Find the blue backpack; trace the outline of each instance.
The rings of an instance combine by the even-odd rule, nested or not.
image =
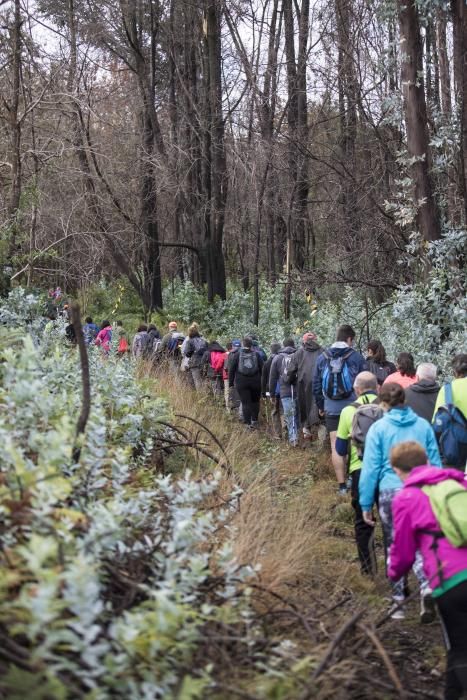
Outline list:
[[[461,411],[453,404],[452,387],[451,383],[445,385],[445,405],[439,407],[433,419],[433,428],[438,442],[444,465],[460,469],[464,469],[467,464],[467,420]]]
[[[350,347],[348,351],[336,357],[332,356],[327,350],[323,350],[323,354],[326,359],[326,363],[322,377],[322,391],[324,396],[332,400],[341,400],[350,397],[353,391],[353,383],[352,378],[347,361],[353,351]]]

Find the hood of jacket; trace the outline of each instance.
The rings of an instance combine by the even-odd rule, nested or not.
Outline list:
[[[415,383],[410,386],[410,390],[417,393],[422,393],[429,394],[438,393],[441,387],[434,381],[426,380],[422,380],[416,383]]]
[[[350,347],[347,343],[340,341],[336,342],[327,349],[327,353],[333,358],[337,358],[342,356],[350,352],[355,352],[353,348]]]
[[[441,469],[439,468],[427,465],[414,468],[404,483],[404,487],[414,486],[419,487],[426,485],[433,485],[449,479],[454,480],[467,485],[464,473],[458,469],[448,468]]]
[[[212,341],[214,342],[209,343],[207,349],[210,352],[219,352],[224,353],[225,349],[216,341]]]
[[[310,352],[314,352],[321,351],[321,347],[318,343],[313,340],[307,340],[307,341],[303,343],[303,348],[306,350]]]
[[[404,427],[412,425],[416,423],[419,419],[417,415],[410,407],[407,406],[402,408],[393,408],[385,414],[385,419],[394,425],[400,427]]]
[[[289,347],[285,347],[280,350],[278,354],[287,354],[287,355],[295,353],[297,349],[295,348]]]

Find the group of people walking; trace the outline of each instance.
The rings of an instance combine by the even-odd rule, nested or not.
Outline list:
[[[299,348],[292,337],[271,345],[269,358],[254,334],[222,344],[216,340],[206,341],[196,323],[191,324],[185,336],[173,320],[163,336],[154,325],[140,324],[131,345],[120,321],[113,327],[106,319],[99,328],[88,317],[83,328],[86,342],[110,351],[113,334],[117,333],[117,353],[158,364],[165,361],[170,371],[183,377],[196,391],[209,391],[250,429],[258,427],[261,400],[272,437],[287,439],[292,448],[316,439],[319,425],[324,422],[330,439],[332,460],[339,495],[350,495],[354,514],[355,540],[362,574],[372,576],[376,573],[375,541],[376,509],[381,523],[386,560],[386,571],[392,590],[391,617],[396,620],[405,617],[404,602],[407,597],[407,575],[412,568],[420,588],[420,622],[433,622],[437,608],[444,630],[448,651],[445,699],[456,700],[467,693],[467,484],[465,477],[467,458],[467,353],[454,356],[452,366],[453,380],[440,387],[435,364],[423,362],[416,366],[412,354],[401,351],[394,364],[388,360],[382,343],[372,339],[367,345],[365,357],[353,347],[356,334],[350,325],[339,326],[334,343],[327,347],[321,346],[314,332],[305,333]]]

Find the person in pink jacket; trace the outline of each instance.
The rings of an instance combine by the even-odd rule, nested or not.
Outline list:
[[[405,389],[412,385],[417,381],[416,372],[413,355],[411,353],[401,352],[396,359],[396,372],[388,375],[384,380],[383,385],[389,383],[397,383]]]
[[[457,469],[441,469],[426,465],[428,460],[424,448],[415,441],[401,442],[391,450],[391,465],[404,484],[392,502],[394,534],[389,556],[388,577],[394,581],[398,580],[410,570],[414,562],[417,551],[422,554],[424,571],[431,587],[443,628],[447,649],[447,662],[445,700],[457,700],[467,694],[467,547],[453,547],[446,537],[435,537],[431,532],[440,532],[440,526],[435,516],[428,496],[421,490],[424,485],[434,485],[445,480],[455,480],[467,489],[465,475]]]
[[[97,346],[101,346],[103,353],[107,355],[110,351],[111,344],[112,338],[112,327],[109,320],[104,320],[101,325],[101,328],[96,337],[94,343]]]

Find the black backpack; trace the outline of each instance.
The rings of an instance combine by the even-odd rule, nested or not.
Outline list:
[[[372,362],[370,359],[368,362],[369,370],[377,379],[378,385],[382,385],[386,379],[392,372],[391,368],[387,365],[385,366],[378,363]]]
[[[252,351],[246,351],[242,348],[239,353],[238,369],[238,373],[244,376],[253,376],[257,374],[259,370],[259,365],[258,356],[256,352]]]

